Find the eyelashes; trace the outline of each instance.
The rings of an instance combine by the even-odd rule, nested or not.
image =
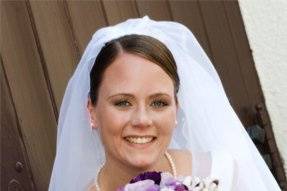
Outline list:
[[[169,101],[164,100],[160,99],[155,99],[154,101],[153,99],[149,105],[151,107],[155,109],[159,109],[164,108],[170,105]],[[130,101],[127,99],[120,99],[122,100],[117,100],[113,102],[114,107],[115,106],[123,109],[128,108],[133,106],[133,105],[132,101]]]
[[[157,108],[162,108],[167,106],[170,104],[168,102],[160,100],[156,100],[152,102],[151,105],[152,107]]]
[[[120,107],[128,107],[133,105],[128,101],[126,100],[118,100],[120,101],[115,101],[114,104],[115,106]]]

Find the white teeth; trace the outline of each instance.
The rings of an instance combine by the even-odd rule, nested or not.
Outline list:
[[[145,144],[150,142],[154,139],[151,137],[126,137],[125,139],[130,142],[132,143],[139,144]]]

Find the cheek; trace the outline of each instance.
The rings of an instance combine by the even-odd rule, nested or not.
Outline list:
[[[168,110],[163,113],[155,115],[155,120],[153,121],[157,124],[154,124],[159,127],[160,134],[167,136],[171,136],[174,128],[175,128],[176,112],[176,110]]]
[[[122,142],[122,136],[123,128],[125,123],[123,119],[117,116],[112,114],[113,113],[108,113],[108,115],[104,115],[104,113],[102,113],[102,116],[100,120],[100,127],[99,125],[100,131],[100,135],[104,146],[106,151],[109,153],[112,152],[114,152],[118,145],[119,146],[120,146]]]
[[[122,131],[129,118],[128,114],[123,112],[115,111],[115,109],[111,108],[108,107],[108,108],[103,109],[99,115],[98,119],[100,130],[101,128],[102,136],[121,136]]]

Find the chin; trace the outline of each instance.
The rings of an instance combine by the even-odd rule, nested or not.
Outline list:
[[[134,161],[131,163],[130,164],[132,167],[138,170],[142,171],[146,171],[153,168],[151,167],[154,166],[155,162],[151,161],[139,160],[141,161]]]
[[[156,154],[156,152],[151,153],[147,152],[148,153],[138,153],[134,154],[130,153],[128,155],[130,156],[126,156],[127,158],[127,162],[131,167],[141,170],[139,171],[144,171],[150,169],[152,169],[155,164],[156,164],[158,160],[158,155],[160,154]]]

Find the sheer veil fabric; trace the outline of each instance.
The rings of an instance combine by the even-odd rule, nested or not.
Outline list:
[[[85,51],[79,63],[75,72],[71,78],[66,89],[60,112],[57,136],[57,151],[50,182],[49,191],[59,191],[68,190],[73,191],[86,190],[87,186],[95,176],[98,169],[105,159],[104,150],[98,132],[90,127],[87,105],[90,81],[89,74],[97,55],[106,42],[119,37],[130,34],[143,34],[156,38],[165,44],[172,53],[177,64],[181,84],[178,95],[179,104],[178,123],[169,148],[188,149],[195,152],[209,152],[226,151],[234,160],[236,165],[238,185],[236,190],[241,190],[239,186],[243,186],[245,191],[274,191],[281,190],[245,130],[231,106],[225,93],[221,82],[217,73],[209,59],[189,29],[180,23],[167,21],[155,21],[146,16],[138,19],[131,19],[116,25],[100,29],[94,34]]]

